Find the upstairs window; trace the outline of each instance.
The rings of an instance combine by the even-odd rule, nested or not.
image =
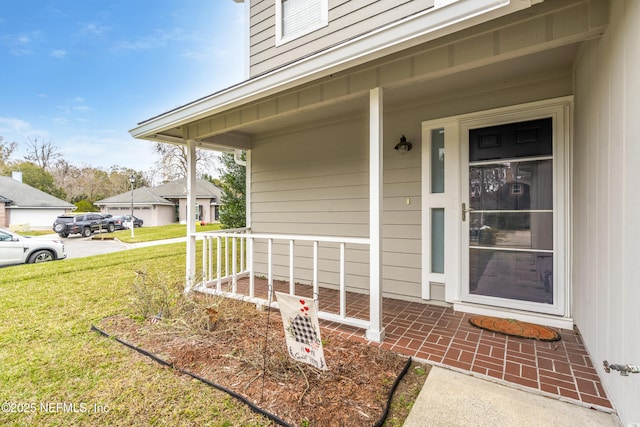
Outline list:
[[[325,26],[328,24],[328,0],[276,0],[276,44],[282,44]]]

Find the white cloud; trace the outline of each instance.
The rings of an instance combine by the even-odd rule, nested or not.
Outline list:
[[[51,51],[50,56],[54,57],[55,58],[61,59],[65,57],[66,57],[67,53],[65,50],[58,50],[60,49]]]
[[[108,168],[112,166],[122,166],[144,171],[150,169],[156,160],[153,151],[153,144],[148,142],[134,140],[126,135],[121,137],[114,134],[114,132],[105,131],[106,135],[99,132],[95,134],[91,133],[74,136],[61,142],[60,145],[64,158],[71,163],[78,166],[86,164],[96,167]],[[123,132],[117,132],[118,135]]]
[[[32,50],[30,49],[23,48],[17,47],[13,47],[15,48],[10,49],[10,53],[15,56],[27,56],[32,54]]]
[[[53,139],[47,130],[36,129],[28,122],[17,118],[0,116],[0,134],[5,142],[18,142],[18,147],[13,157],[20,160],[26,153],[25,149],[28,139],[51,140],[66,161],[77,166],[87,165],[107,169],[113,166],[127,167],[143,171],[150,170],[156,160],[153,151],[153,143],[135,140],[125,132],[113,130],[93,130],[83,131],[74,130],[71,137],[58,135]],[[53,122],[57,125],[68,125],[68,120],[63,117],[54,117]]]
[[[95,23],[91,22],[92,23],[87,23],[82,25],[80,29],[81,33],[85,34],[89,34],[98,36],[102,36],[111,30],[111,27],[107,26],[101,26]]]
[[[65,126],[69,124],[69,120],[67,118],[63,117],[54,117],[51,119],[54,124],[61,126]]]
[[[34,52],[31,47],[35,41],[40,39],[40,31],[32,31],[32,32],[7,36],[5,38],[8,42],[9,50],[12,55],[17,56],[26,56],[30,55]]]
[[[31,132],[31,125],[27,122],[20,119],[14,118],[0,117],[0,132],[9,132],[21,134],[27,134]]]
[[[198,61],[205,61],[207,60],[212,56],[208,53],[195,51],[191,51],[187,52],[183,52],[182,57]]]
[[[126,40],[121,42],[114,47],[118,50],[129,50],[133,51],[138,50],[147,50],[162,47],[174,42],[192,38],[192,36],[187,35],[181,27],[176,27],[167,30],[163,29],[158,29],[147,35],[142,36],[134,40]]]
[[[21,146],[25,144],[30,139],[50,139],[50,135],[49,132],[43,129],[34,129],[31,123],[17,118],[7,117],[0,117],[0,136],[2,136],[5,141],[17,142],[19,151]],[[20,157],[21,153],[15,153]]]

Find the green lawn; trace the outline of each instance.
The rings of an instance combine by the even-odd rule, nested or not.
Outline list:
[[[169,224],[171,225],[134,228],[134,238],[131,238],[131,230],[120,230],[110,234],[103,233],[99,236],[108,237],[114,237],[126,243],[134,243],[152,241],[164,239],[168,239],[186,236],[186,225],[180,224]],[[204,226],[197,224],[196,227],[196,232],[220,230],[220,224],[208,224]]]
[[[113,233],[108,233],[104,232],[100,234],[94,233],[94,239],[105,238],[117,238],[122,241],[128,243],[135,243],[182,237],[186,236],[186,225],[182,224],[172,224],[168,225],[134,228],[134,238],[131,238],[131,230],[120,230]],[[30,231],[18,231],[17,234],[28,236],[40,236],[54,233],[50,230],[32,230]],[[213,231],[220,230],[220,224],[208,224],[203,226],[197,223],[196,228],[196,232]]]
[[[131,313],[132,284],[138,270],[165,275],[168,280],[181,281],[184,276],[185,244],[171,244],[161,246],[131,250],[106,255],[0,269],[0,394],[3,404],[0,425],[75,426],[165,426],[204,426],[269,425],[269,423],[226,395],[189,378],[181,376],[90,330],[92,324],[109,315]],[[147,232],[159,227],[144,227],[134,232],[143,239]],[[185,226],[176,226],[175,234],[185,233]],[[127,230],[118,233],[131,233]]]

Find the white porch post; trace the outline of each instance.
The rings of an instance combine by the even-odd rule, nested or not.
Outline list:
[[[196,145],[194,140],[187,140],[187,197],[186,216],[187,230],[186,253],[186,277],[185,292],[189,292],[195,284],[196,274],[196,246],[195,225],[196,191]]]
[[[370,246],[370,327],[365,336],[372,341],[379,342],[384,339],[384,328],[382,324],[382,221],[383,182],[382,178],[383,164],[383,89],[378,87],[370,90],[370,120],[369,143],[370,160],[369,164],[370,208],[369,228]]]
[[[245,199],[246,204],[245,208],[246,222],[246,227],[251,229],[252,217],[251,205],[252,189],[252,153],[250,149],[246,149],[245,152],[245,192]]]

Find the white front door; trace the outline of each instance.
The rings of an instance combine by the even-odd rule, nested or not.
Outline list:
[[[570,97],[445,119],[441,120],[444,131],[444,157],[453,156],[445,166],[450,165],[444,176],[448,182],[444,218],[445,225],[457,224],[457,232],[452,231],[445,233],[443,255],[452,259],[443,263],[446,269],[442,273],[447,301],[464,305],[556,315],[569,317],[568,288],[567,216],[569,125]],[[431,231],[422,234],[429,241],[424,244],[423,265],[433,265],[435,234],[431,220],[436,207],[427,202],[422,206],[430,208],[423,220]],[[424,158],[423,167],[429,169],[424,177],[434,170],[432,159]],[[427,138],[427,148],[437,140],[424,133]],[[436,129],[439,121],[430,121],[429,129]],[[430,194],[425,197],[437,200],[439,195]],[[455,160],[458,168],[449,163]]]

